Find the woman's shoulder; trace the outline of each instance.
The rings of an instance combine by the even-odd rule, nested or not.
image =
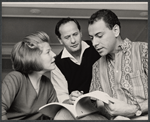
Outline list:
[[[20,77],[24,75],[20,72],[18,71],[11,71],[11,72],[6,75],[9,76],[15,76]]]
[[[16,71],[12,71],[6,75],[3,81],[18,81],[18,82],[22,81],[22,77],[25,76],[25,75],[20,72]]]

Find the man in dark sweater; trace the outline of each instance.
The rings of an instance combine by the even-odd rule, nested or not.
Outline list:
[[[61,44],[63,44],[64,48],[56,57],[55,62],[57,66],[51,73],[51,79],[53,84],[56,91],[59,102],[62,102],[72,104],[74,103],[75,99],[83,93],[88,93],[91,82],[92,74],[92,65],[101,57],[92,45],[91,41],[83,41],[82,39],[82,35],[80,26],[77,20],[70,18],[62,18],[57,24],[55,29],[55,33],[57,37]]]

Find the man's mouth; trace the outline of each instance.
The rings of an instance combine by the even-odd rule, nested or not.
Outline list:
[[[96,49],[100,54],[102,51],[103,47],[102,48],[98,48]]]
[[[104,48],[98,48],[95,50],[99,51],[103,49]]]
[[[75,48],[79,45],[77,44],[73,45],[71,47]]]

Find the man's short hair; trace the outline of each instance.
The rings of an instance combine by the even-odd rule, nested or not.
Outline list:
[[[59,39],[61,39],[61,35],[59,31],[60,26],[69,22],[72,21],[76,23],[77,27],[79,30],[80,32],[81,28],[80,25],[77,20],[76,20],[72,18],[68,17],[69,18],[62,18],[61,21],[60,19],[56,25],[55,29],[55,33]]]
[[[97,21],[102,19],[106,24],[107,27],[112,30],[113,27],[115,27],[113,26],[117,24],[120,28],[121,30],[121,25],[119,20],[116,14],[110,10],[106,9],[103,9],[99,10],[93,14],[91,16],[88,22],[89,25],[94,23],[97,22]]]
[[[49,36],[44,32],[38,32],[27,36],[21,41],[15,44],[15,45],[12,50],[11,55],[12,66],[14,70],[18,71],[25,74],[30,74],[34,71],[39,71],[43,70],[43,67],[39,58],[43,50],[41,49],[39,44],[42,43],[47,42],[47,44],[49,40]]]

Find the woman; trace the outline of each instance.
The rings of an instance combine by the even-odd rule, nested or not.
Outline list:
[[[55,67],[54,58],[55,54],[51,51],[51,48],[48,42],[49,41],[49,37],[46,33],[42,32],[37,32],[37,33],[29,35],[15,45],[11,53],[11,58],[13,66],[13,67],[15,71],[10,72],[4,79],[2,85],[2,120],[24,120],[22,119],[29,120],[43,119],[45,118],[42,114],[38,112],[38,109],[42,106],[48,103],[57,101],[56,93],[52,85],[50,79],[43,75],[43,74],[48,71],[53,70]]]

